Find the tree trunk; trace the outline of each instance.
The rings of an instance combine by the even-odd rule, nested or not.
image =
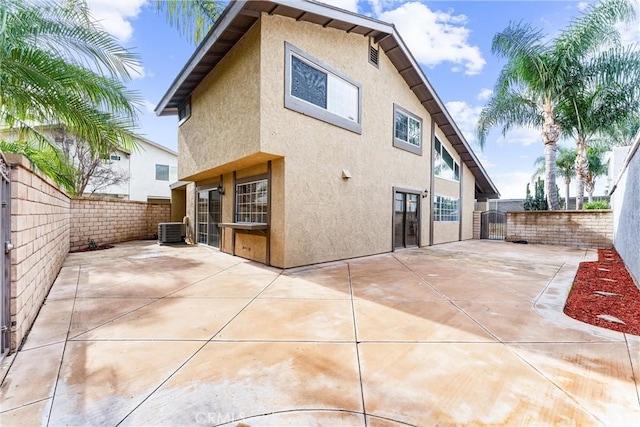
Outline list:
[[[566,179],[565,177],[565,210],[569,210],[570,192],[570,186],[571,180],[568,176]]]
[[[582,201],[584,197],[584,183],[582,179],[578,178],[576,180],[576,205],[575,209],[578,210],[582,210]]]
[[[556,179],[556,143],[559,137],[559,127],[555,122],[551,104],[548,100],[544,106],[544,120],[542,136],[545,147],[545,190],[547,197],[547,201],[549,210],[557,210],[560,208],[558,198]]]
[[[582,137],[582,135],[578,135],[576,142],[577,150],[575,165],[576,174],[578,182],[578,192],[576,196],[576,210],[582,210],[584,195],[584,187],[589,181],[589,166],[586,152],[587,150],[586,143]]]

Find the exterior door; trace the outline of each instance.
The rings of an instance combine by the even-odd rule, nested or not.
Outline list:
[[[419,233],[420,225],[418,207],[419,199],[417,194],[396,191],[394,197],[394,248],[414,247],[419,245]]]
[[[11,285],[10,272],[11,263],[10,258],[10,251],[12,247],[10,240],[11,208],[10,205],[11,196],[9,174],[10,169],[1,153],[0,156],[0,201],[1,205],[0,210],[0,286],[0,360],[9,352],[11,343],[10,328],[11,315],[10,314],[10,289]]]
[[[198,191],[197,214],[197,242],[218,248],[220,247],[220,229],[218,225],[221,220],[221,196],[217,189]]]

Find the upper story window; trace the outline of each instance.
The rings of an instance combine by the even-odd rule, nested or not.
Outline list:
[[[287,43],[285,43],[285,107],[326,122],[349,130],[361,134],[361,96],[362,86],[336,70]]]
[[[170,169],[169,165],[156,164],[156,175],[155,179],[161,181],[169,181],[169,173]]]
[[[181,105],[178,109],[178,117],[179,121],[178,123],[179,125],[186,121],[191,115],[191,100],[187,99],[184,104]]]
[[[422,155],[422,119],[394,104],[394,146],[411,152],[417,154]]]
[[[455,181],[459,181],[460,173],[459,165],[436,137],[435,139],[435,147],[434,172],[435,176],[446,179]]]
[[[236,184],[236,215],[235,222],[242,223],[267,223],[268,193],[268,179],[261,179],[257,180]]]

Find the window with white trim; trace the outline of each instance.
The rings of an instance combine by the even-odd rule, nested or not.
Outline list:
[[[236,184],[236,215],[235,222],[242,223],[267,223],[268,199],[268,179],[261,179],[259,180]]]
[[[441,196],[435,196],[434,205],[434,221],[445,222],[454,222],[459,221],[460,214],[459,213],[459,198],[453,198]]]
[[[343,74],[286,42],[285,47],[286,56],[285,61],[285,107],[326,122],[361,134],[361,85],[352,80]]]
[[[434,172],[435,176],[454,181],[459,181],[460,177],[460,170],[459,165],[439,140],[435,137],[434,156]]]
[[[422,154],[422,119],[395,104],[394,105],[394,146],[420,155]]]

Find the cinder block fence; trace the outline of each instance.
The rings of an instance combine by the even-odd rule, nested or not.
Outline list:
[[[11,351],[15,350],[20,344],[33,323],[43,302],[59,272],[66,256],[70,250],[87,248],[87,239],[92,239],[99,245],[155,237],[158,223],[170,221],[170,205],[111,199],[80,198],[72,199],[48,178],[32,170],[30,163],[23,156],[5,155],[11,168],[11,241],[15,248],[11,251],[11,283],[1,286],[9,286],[11,325]]]
[[[589,210],[585,211],[541,211],[507,212],[507,241],[515,241],[524,240],[530,243],[557,245],[586,248],[608,248],[613,246],[613,216],[611,210]]]

